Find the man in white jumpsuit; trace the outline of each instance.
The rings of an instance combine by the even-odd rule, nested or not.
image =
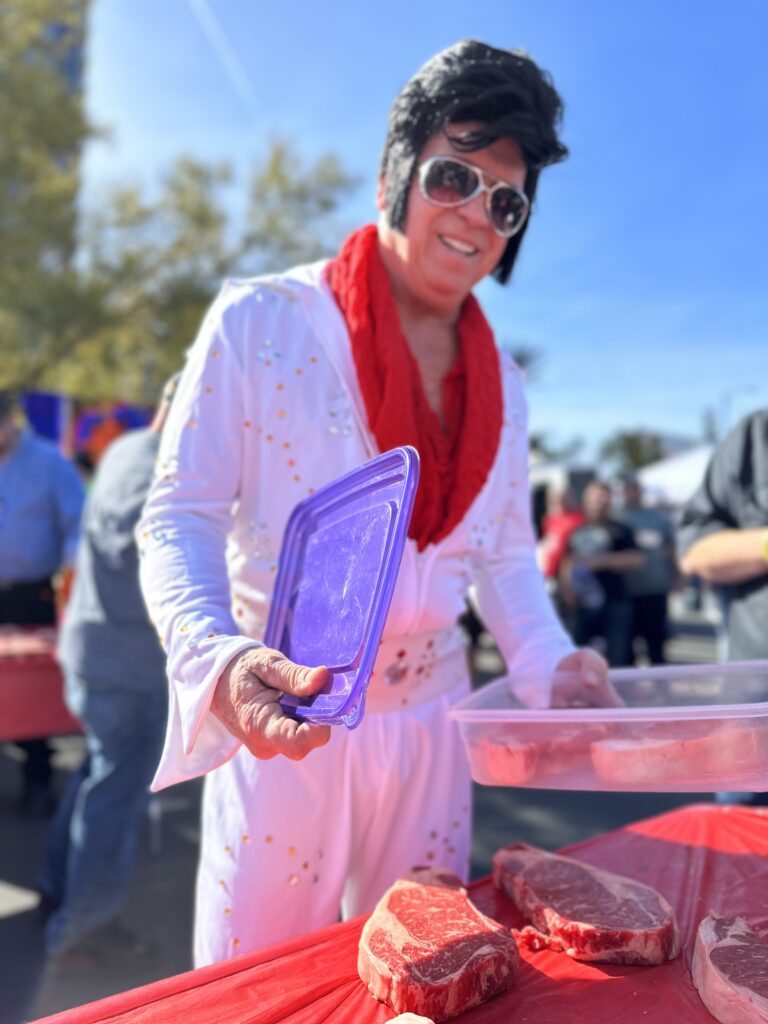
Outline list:
[[[155,483],[138,530],[144,592],[169,656],[170,704],[168,731],[155,789],[207,772],[194,956],[198,966],[292,936],[371,909],[386,888],[414,863],[439,863],[466,877],[471,829],[470,782],[462,741],[445,712],[470,689],[466,655],[457,623],[469,586],[527,703],[611,702],[604,661],[591,651],[576,651],[555,617],[536,564],[528,491],[526,413],[521,374],[512,361],[500,356],[471,289],[490,272],[503,284],[511,272],[541,167],[566,155],[555,133],[561,104],[547,77],[525,56],[467,40],[434,57],[404,88],[393,106],[382,168],[378,225],[352,234],[336,260],[254,280],[226,282],[192,347],[165,433]],[[367,698],[365,719],[356,731],[299,724],[280,712],[279,691],[307,695],[321,688],[327,676],[323,666],[298,667],[261,645],[284,526],[297,501],[388,447],[407,443],[420,450],[422,476],[404,557]],[[579,680],[570,693],[549,681],[555,667],[577,670]]]

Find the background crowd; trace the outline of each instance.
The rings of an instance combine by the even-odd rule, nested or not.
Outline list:
[[[539,561],[562,620],[578,644],[590,643],[602,650],[611,666],[631,666],[641,659],[652,664],[665,663],[664,647],[668,632],[668,594],[681,584],[675,549],[675,525],[671,513],[643,503],[642,487],[634,477],[627,476],[613,484],[597,479],[590,481],[580,494],[554,487],[548,492],[547,510],[540,523]]]

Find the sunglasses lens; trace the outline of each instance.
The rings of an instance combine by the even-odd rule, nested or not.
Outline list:
[[[501,187],[494,190],[491,199],[491,221],[496,231],[502,236],[510,237],[520,230],[525,220],[528,210],[528,203],[524,194],[512,188]]]
[[[481,179],[479,172],[470,165],[450,158],[434,157],[422,164],[419,170],[419,178],[422,194],[434,204],[447,207],[460,205],[474,197],[481,189],[486,192],[488,197],[490,221],[494,229],[500,236],[510,238],[522,228],[529,210],[528,200],[524,193],[515,188],[500,183],[493,187],[487,187]]]
[[[478,175],[472,168],[451,160],[434,160],[429,166],[423,181],[423,187],[426,194],[433,202],[443,205],[451,205],[463,202],[476,191],[479,183]]]

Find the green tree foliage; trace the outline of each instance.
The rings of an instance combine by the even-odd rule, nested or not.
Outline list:
[[[240,265],[247,273],[279,269],[320,258],[335,250],[340,240],[336,214],[340,197],[348,193],[355,183],[332,154],[321,158],[305,171],[292,146],[283,140],[277,140],[263,160],[254,167],[250,183],[246,228],[241,241]]]
[[[0,6],[0,238],[0,384],[22,387],[33,387],[50,358],[64,353],[101,322],[101,291],[97,282],[83,279],[76,269],[78,172],[81,149],[92,132],[83,113],[78,80],[86,5],[85,0],[5,0]]]
[[[103,297],[104,323],[78,344],[59,365],[50,367],[49,377],[57,377],[61,389],[85,399],[113,397],[153,404],[164,379],[180,367],[183,352],[193,339],[205,309],[223,277],[232,271],[233,262],[227,239],[228,220],[222,191],[232,180],[227,165],[207,165],[188,158],[179,158],[164,176],[152,197],[138,184],[121,184],[107,189],[84,217],[81,244],[81,260],[86,277],[99,284]]]
[[[664,439],[658,434],[648,431],[619,431],[603,443],[599,452],[600,459],[614,465],[618,472],[631,472],[663,458],[666,453]]]
[[[232,213],[236,187],[229,164],[207,164],[190,157],[179,157],[153,192],[134,184],[115,187],[96,206],[84,225],[81,255],[89,277],[103,292],[107,323],[79,344],[65,363],[50,370],[68,392],[90,399],[114,394],[135,401],[153,402],[163,380],[178,368],[207,308],[225,276],[250,276],[332,253],[339,243],[343,229],[337,218],[340,205],[356,183],[332,155],[306,167],[288,144],[277,140],[252,170],[243,216]]]
[[[180,156],[153,187],[121,182],[97,196],[83,193],[79,172],[82,149],[95,134],[83,113],[79,76],[88,0],[0,0],[0,303],[0,387],[56,390],[86,399],[117,398],[153,404],[163,380],[178,367],[222,278],[276,270],[335,251],[342,236],[339,208],[356,183],[332,155],[307,165],[284,139],[273,142],[253,168],[245,188],[237,187],[231,167]]]
[[[578,459],[584,449],[585,443],[583,438],[576,436],[562,442],[552,441],[549,431],[533,431],[530,435],[530,450],[538,457],[545,460],[555,462],[572,462]]]

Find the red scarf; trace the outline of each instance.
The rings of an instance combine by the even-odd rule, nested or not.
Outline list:
[[[443,411],[445,430],[426,399],[418,365],[402,332],[388,275],[379,252],[376,226],[367,226],[350,235],[328,268],[328,281],[348,327],[355,365],[370,428],[382,452],[406,444],[416,447],[420,457],[420,481],[409,530],[420,551],[448,535],[460,522],[485,483],[496,456],[502,424],[502,398],[499,359],[491,330],[475,298],[470,294],[464,302],[457,327],[460,353],[443,382]]]

